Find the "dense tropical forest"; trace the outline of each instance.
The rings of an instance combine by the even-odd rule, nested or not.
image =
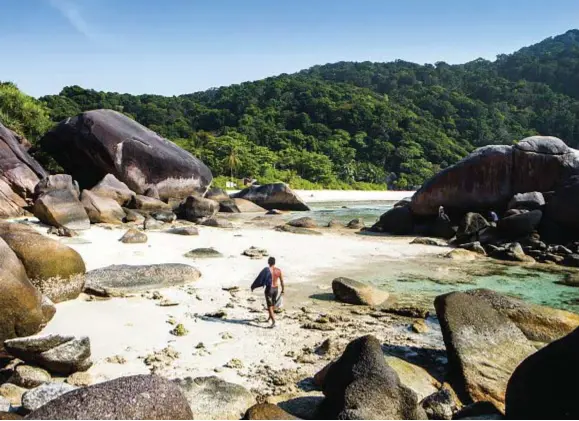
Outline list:
[[[221,185],[225,179],[253,176],[261,182],[284,181],[298,188],[377,188],[412,189],[441,169],[457,161],[475,148],[490,144],[510,144],[534,133],[561,137],[572,147],[579,147],[579,30],[572,30],[492,61],[480,59],[461,65],[450,65],[443,62],[422,65],[401,61],[387,63],[343,62],[318,66],[296,73],[174,97],[99,92],[77,86],[66,87],[60,93],[35,100],[23,94],[11,83],[0,84],[0,121],[29,138],[35,146],[32,151],[49,169],[54,165],[42,153],[38,138],[51,124],[85,110],[107,108],[123,112],[196,155],[209,165]]]

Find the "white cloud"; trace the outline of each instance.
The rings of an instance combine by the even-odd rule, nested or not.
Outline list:
[[[71,0],[48,0],[50,5],[61,13],[76,30],[87,38],[92,41],[96,41],[97,35],[81,14],[78,5]]]

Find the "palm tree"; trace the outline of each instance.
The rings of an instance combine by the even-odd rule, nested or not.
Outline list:
[[[237,148],[236,146],[232,146],[229,154],[226,158],[225,163],[226,167],[229,167],[231,180],[233,182],[234,175],[234,171],[238,168],[241,163],[241,162],[238,155]]]

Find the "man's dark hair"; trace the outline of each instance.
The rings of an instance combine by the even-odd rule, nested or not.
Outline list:
[[[269,265],[271,266],[275,265],[276,261],[277,260],[273,257],[269,257],[268,262]]]

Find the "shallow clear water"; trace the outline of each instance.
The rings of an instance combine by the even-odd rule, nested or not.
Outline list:
[[[319,225],[324,225],[333,219],[346,223],[356,218],[362,218],[367,226],[373,225],[378,220],[380,216],[393,206],[396,201],[366,201],[344,202],[322,202],[309,204],[311,211],[305,212],[293,213],[286,218],[291,219],[298,217],[312,217]]]
[[[450,280],[446,282],[420,275],[404,276],[370,274],[364,280],[392,293],[418,294],[433,298],[438,295],[454,291],[461,291],[478,288],[485,288],[541,305],[572,311],[579,313],[579,288],[561,285],[554,282],[561,280],[563,275],[532,270],[521,267],[514,266],[507,268],[503,274],[472,276],[460,282]]]

